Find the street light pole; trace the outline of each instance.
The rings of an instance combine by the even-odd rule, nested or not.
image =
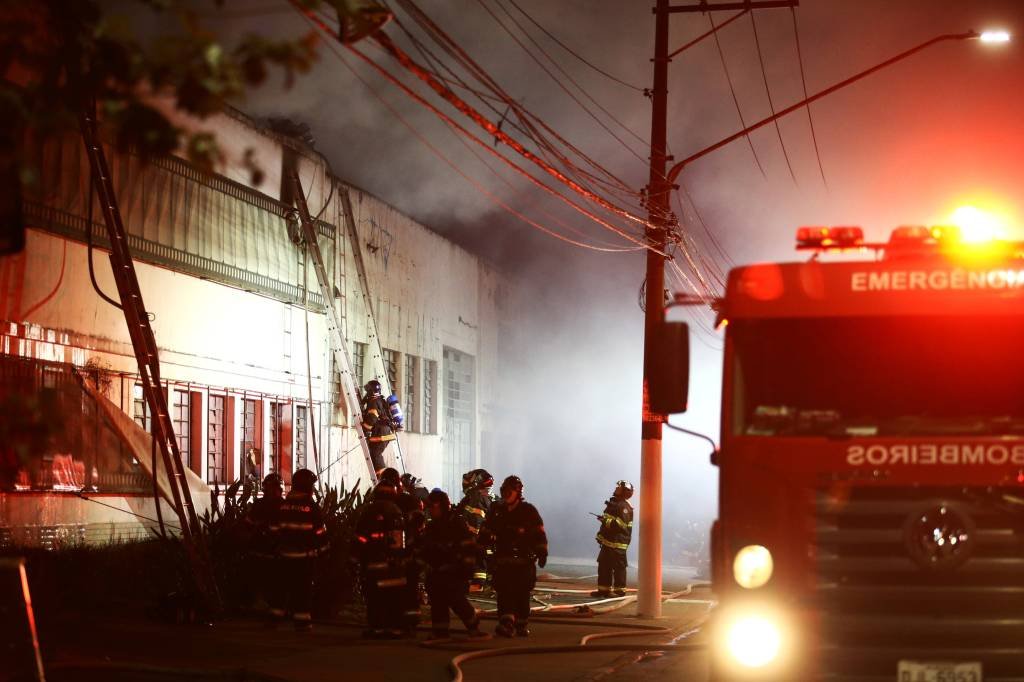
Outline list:
[[[921,51],[930,46],[943,41],[981,39],[990,34],[980,34],[974,30],[957,34],[946,34],[938,36],[898,54],[893,57],[843,80],[743,129],[724,139],[689,156],[675,164],[668,172],[667,182],[673,186],[676,179],[686,165],[762,127],[779,119],[861,79]],[[1007,34],[1001,33],[997,39],[992,39],[985,42],[1005,42],[1010,39]]]

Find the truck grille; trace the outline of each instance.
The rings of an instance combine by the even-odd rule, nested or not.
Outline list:
[[[988,488],[865,487],[844,489],[838,493],[819,491],[814,500],[814,537],[811,555],[815,564],[814,608],[820,618],[819,668],[823,680],[849,682],[895,682],[899,659],[926,661],[981,661],[986,682],[1024,682],[1024,489]]]

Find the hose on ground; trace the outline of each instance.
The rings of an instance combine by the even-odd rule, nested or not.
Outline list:
[[[704,619],[699,619],[697,623],[689,623],[689,630],[679,634],[666,644],[646,644],[590,645],[593,640],[624,637],[650,636],[659,634],[672,635],[677,633],[671,628],[646,624],[622,623],[606,624],[621,629],[602,633],[592,633],[584,636],[577,645],[490,648],[460,653],[449,661],[452,682],[464,682],[463,664],[469,661],[500,656],[531,655],[562,653],[625,652],[653,652],[676,653],[706,649],[706,643],[676,643],[699,631],[699,624]],[[613,601],[619,601],[616,605],[600,610],[589,609],[589,613],[579,614],[575,613],[559,614],[555,617],[554,611],[563,605],[531,608],[531,613],[540,612],[547,616],[538,618],[531,615],[531,621],[548,622],[564,622],[565,616],[589,617],[610,612],[636,601],[636,595],[575,605],[565,605],[574,608]],[[662,602],[692,593],[694,584],[690,584],[683,590],[661,596]],[[450,648],[442,644],[436,645],[423,643],[424,647],[444,649]],[[587,625],[606,625],[592,621]],[[497,615],[492,611],[480,615]]]

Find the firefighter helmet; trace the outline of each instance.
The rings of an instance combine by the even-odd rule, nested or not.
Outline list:
[[[274,489],[281,490],[283,486],[282,478],[276,473],[271,473],[264,477],[261,487],[262,491],[266,493],[270,490]]]
[[[443,510],[450,509],[451,505],[450,499],[446,492],[436,488],[430,492],[427,498],[427,503],[429,507],[435,504],[439,504]]]
[[[634,489],[633,485],[628,481],[623,479],[616,482],[616,488],[614,494],[620,496],[624,499],[629,499],[633,496]]]
[[[400,489],[397,484],[390,480],[380,478],[373,490],[373,497],[376,499],[386,499],[394,501],[396,499]]]
[[[301,469],[293,473],[292,480],[292,489],[300,492],[309,493],[313,491],[314,484],[317,479],[316,475],[311,471],[307,469]]]
[[[478,489],[485,490],[493,487],[494,481],[494,477],[489,472],[484,469],[478,469],[474,471],[475,475],[473,481],[474,486]]]
[[[422,480],[407,472],[401,475],[400,481],[404,489],[411,492]]]
[[[380,381],[373,379],[365,384],[364,389],[368,395],[377,395],[382,393],[382,385]]]
[[[382,470],[377,479],[381,482],[386,482],[397,490],[401,488],[402,480],[398,471],[394,467],[389,467]]]
[[[479,469],[474,469],[464,473],[462,480],[462,487],[464,495],[476,486],[476,479]]]
[[[521,495],[524,487],[521,479],[515,475],[509,475],[503,482],[500,488],[500,492],[502,497],[506,496],[507,491],[514,490]]]

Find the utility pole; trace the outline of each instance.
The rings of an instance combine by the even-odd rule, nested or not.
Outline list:
[[[662,559],[662,424],[667,416],[650,412],[648,386],[658,367],[658,341],[664,321],[664,267],[667,238],[674,219],[671,212],[670,199],[673,183],[666,177],[667,153],[667,99],[668,65],[670,61],[668,42],[670,14],[730,10],[748,10],[799,6],[799,0],[767,0],[756,2],[749,0],[713,4],[703,0],[694,5],[672,6],[669,0],[655,0],[655,44],[653,84],[651,90],[652,110],[649,183],[646,189],[646,204],[648,211],[645,311],[640,499],[638,616],[657,619],[661,614]]]
[[[646,254],[645,327],[644,341],[640,500],[638,613],[641,617],[658,618],[661,614],[662,557],[662,423],[665,417],[650,412],[648,386],[657,361],[657,342],[661,326],[664,322],[664,254],[670,210],[669,195],[670,188],[666,179],[667,96],[669,11],[669,0],[657,0],[656,15],[654,67],[649,181],[646,198],[649,224],[646,234],[649,247]]]

